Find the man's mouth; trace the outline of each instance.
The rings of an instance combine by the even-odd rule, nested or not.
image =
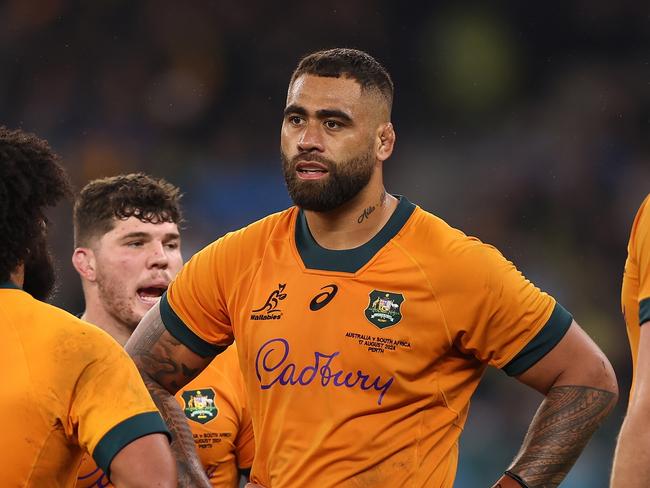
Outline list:
[[[328,173],[327,166],[323,164],[318,162],[308,161],[299,162],[296,166],[296,171],[300,179],[317,179],[321,178]]]
[[[137,294],[140,300],[144,303],[148,305],[152,305],[156,303],[168,287],[162,286],[151,286],[137,289]]]

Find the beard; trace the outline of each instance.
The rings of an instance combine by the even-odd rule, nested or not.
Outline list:
[[[134,310],[134,305],[127,295],[126,284],[118,279],[112,273],[104,273],[102,269],[98,266],[97,271],[97,279],[99,300],[108,313],[115,319],[124,325],[132,331],[136,328],[142,316]]]
[[[290,159],[282,150],[281,155],[284,176],[289,195],[295,205],[305,210],[320,212],[327,212],[338,208],[352,199],[367,185],[372,175],[375,162],[373,153],[369,149],[368,151],[348,160],[338,163],[315,154],[307,153],[300,153]],[[300,159],[315,161],[326,165],[328,172],[326,177],[322,180],[302,180],[297,176],[295,168],[297,163]]]
[[[38,300],[45,301],[51,297],[53,293],[56,280],[56,276],[53,258],[47,246],[46,239],[43,237],[31,248],[29,256],[25,259],[24,266],[24,277],[23,290],[31,295]]]

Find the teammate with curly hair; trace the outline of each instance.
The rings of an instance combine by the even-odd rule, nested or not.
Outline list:
[[[25,132],[0,127],[0,365],[5,373],[0,401],[0,450],[3,454],[3,467],[0,471],[0,486],[74,487],[78,466],[84,451],[91,453],[98,464],[104,468],[117,487],[176,487],[176,473],[168,441],[168,432],[133,364],[120,347],[106,334],[62,310],[43,302],[51,291],[56,278],[47,247],[47,222],[45,210],[71,194],[69,183],[57,156],[45,141]]]

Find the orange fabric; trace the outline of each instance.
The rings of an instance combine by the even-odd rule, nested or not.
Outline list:
[[[640,337],[639,306],[641,301],[650,297],[650,210],[649,206],[650,194],[641,205],[634,220],[628,245],[628,255],[625,265],[621,295],[622,308],[631,349],[634,373],[631,393],[634,389],[634,379],[636,375],[636,366]]]
[[[207,408],[192,408],[185,410],[188,417],[188,422],[193,433],[199,456],[213,487],[224,488],[236,488],[239,484],[239,469],[251,468],[254,454],[254,442],[252,426],[247,404],[246,394],[240,369],[235,344],[215,359],[203,372],[176,394],[176,398],[182,409],[188,408],[188,401],[183,399],[184,394],[190,400],[199,395],[210,400]],[[77,488],[91,488],[112,487],[105,474],[99,469],[90,456],[86,455],[79,471]],[[198,420],[192,420],[192,413],[199,413],[193,417]]]
[[[229,234],[203,249],[188,262],[167,291],[170,305],[186,326],[211,344],[228,344],[235,336],[250,400],[257,445],[251,480],[268,488],[312,486],[341,488],[367,486],[452,487],[456,469],[458,440],[466,417],[470,399],[487,364],[502,368],[537,334],[550,317],[556,301],[529,283],[497,250],[463,234],[418,207],[395,236],[355,273],[306,269],[295,243],[296,208],[292,208]]]
[[[119,345],[104,332],[57,308],[36,300],[21,290],[0,288],[0,330],[2,341],[1,366],[6,373],[0,398],[0,415],[3,420],[0,448],[3,458],[3,467],[0,471],[0,486],[74,487],[78,467],[83,451],[91,452],[108,431],[123,421],[141,413],[157,411],[133,363]]]

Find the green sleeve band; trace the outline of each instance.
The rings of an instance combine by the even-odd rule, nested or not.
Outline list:
[[[639,306],[639,324],[641,325],[649,321],[650,321],[650,297],[644,299],[640,301]]]
[[[174,311],[168,301],[167,294],[165,291],[160,300],[160,311],[162,320],[165,327],[170,334],[193,352],[204,358],[214,356],[222,352],[226,347],[212,344],[206,341],[193,332],[178,316]]]
[[[556,302],[553,312],[547,322],[534,338],[507,364],[502,368],[509,376],[516,376],[521,374],[534,365],[556,346],[564,336],[568,330],[573,320],[572,316],[566,309]]]
[[[166,434],[171,443],[171,437],[166,425],[157,411],[138,414],[123,421],[111,428],[102,438],[96,446],[93,452],[93,458],[98,466],[103,470],[110,479],[110,465],[115,455],[127,445],[137,439],[146,435],[157,433],[161,433]]]

